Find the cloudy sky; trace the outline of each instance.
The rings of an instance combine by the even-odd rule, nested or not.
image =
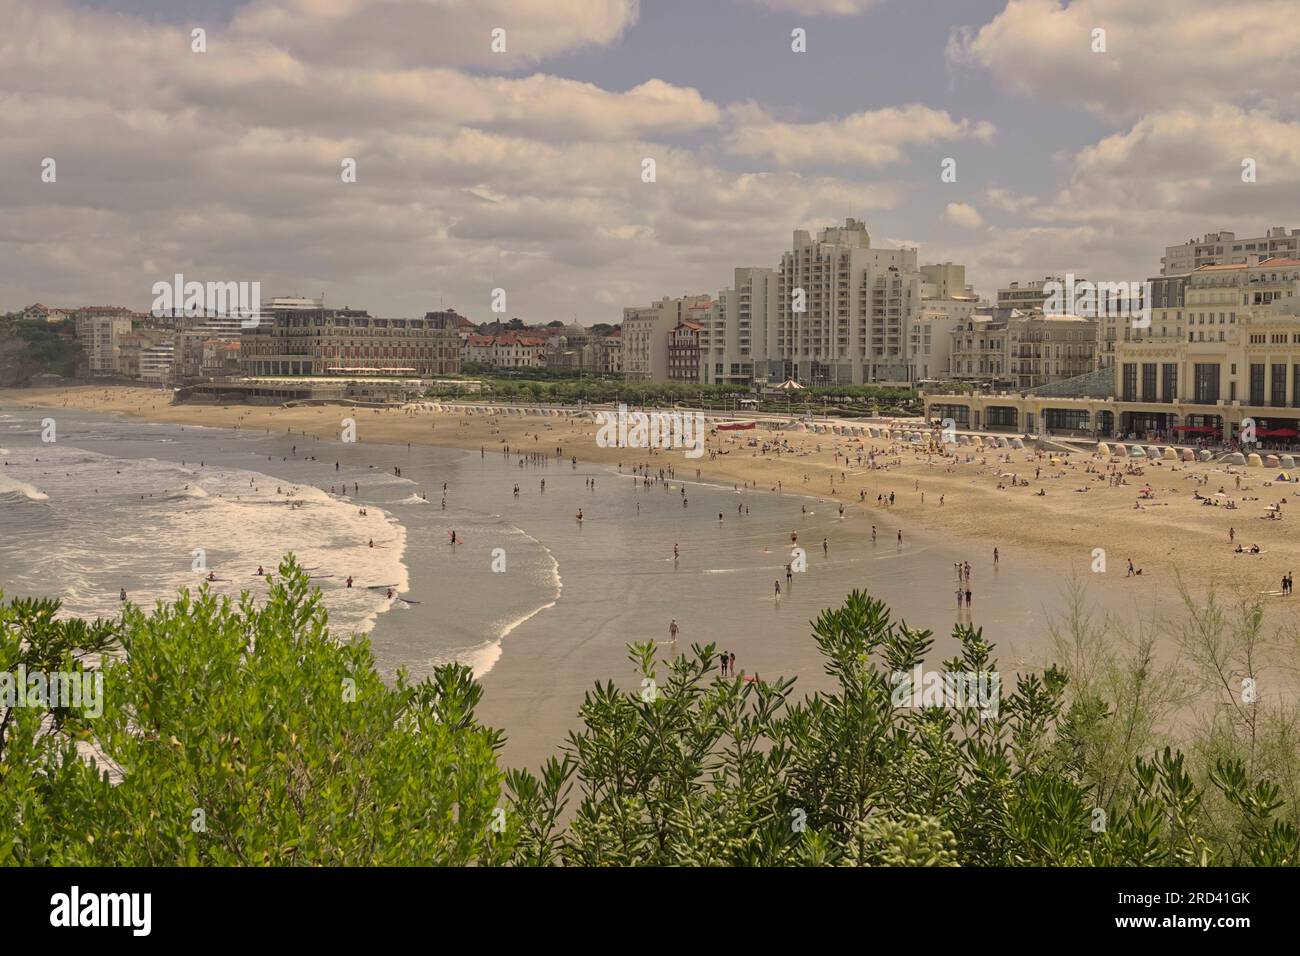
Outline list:
[[[775,265],[797,227],[813,229],[853,215],[865,219],[877,245],[919,245],[921,261],[961,261],[982,294],[1010,281],[1068,271],[1117,282],[1157,273],[1163,246],[1224,227],[1254,236],[1270,225],[1300,226],[1300,21],[1293,0],[477,0],[0,0],[0,311],[32,303],[150,305],[152,284],[179,271],[192,280],[261,281],[264,294],[326,295],[328,303],[401,316],[452,305],[477,321],[490,319],[491,289],[505,288],[509,313],[531,321],[618,321],[622,308],[666,294],[717,292],[738,265]],[[941,162],[956,159],[957,182],[940,182]],[[1241,161],[1255,159],[1258,182],[1242,183]],[[193,28],[205,29],[207,52],[191,52]],[[356,159],[357,182],[342,182],[343,159]],[[807,53],[791,51],[794,29],[806,30]],[[41,182],[44,158],[56,160],[56,182]],[[506,53],[491,50],[493,29],[505,29]],[[642,182],[643,159],[656,160],[656,182]],[[1092,52],[1094,29],[1105,29],[1106,53]]]

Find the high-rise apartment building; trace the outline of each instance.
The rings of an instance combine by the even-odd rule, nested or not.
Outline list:
[[[794,232],[793,248],[782,256],[779,275],[776,349],[781,365],[780,374],[810,385],[831,384],[857,385],[866,383],[908,384],[917,378],[910,352],[911,329],[921,308],[922,276],[918,269],[916,249],[874,249],[864,224],[850,217],[843,226],[820,229],[815,240],[805,229]]]

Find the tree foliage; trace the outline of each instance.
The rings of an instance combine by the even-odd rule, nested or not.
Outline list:
[[[1219,730],[1211,750],[1188,755],[1169,745],[1140,752],[1151,737],[1112,695],[1101,671],[1087,673],[1074,662],[1018,677],[987,707],[901,705],[897,678],[928,659],[933,635],[894,621],[884,603],[856,591],[811,623],[832,689],[795,700],[792,678],[719,677],[712,644],[665,661],[651,644],[632,644],[635,686],[598,683],[587,693],[566,744],[536,773],[497,765],[503,736],[474,716],[482,692],[466,667],[448,664],[420,683],[381,680],[367,641],[332,636],[318,595],[291,556],[282,564],[265,601],[218,599],[205,588],[147,612],[128,604],[116,620],[89,623],[61,618],[55,601],[16,600],[0,607],[0,670],[101,672],[106,702],[97,718],[71,708],[0,705],[0,863],[59,865],[798,865],[905,866],[1294,865],[1300,856],[1300,835],[1287,789],[1249,761],[1262,747],[1230,747]],[[942,669],[965,674],[997,673],[993,650],[977,629],[959,625],[952,634],[961,650]]]

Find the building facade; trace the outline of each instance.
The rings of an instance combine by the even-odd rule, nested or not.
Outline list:
[[[1300,259],[1275,259],[1203,266],[1186,276],[1182,304],[1153,307],[1150,325],[1116,341],[1114,367],[1095,374],[1107,373],[1106,396],[997,394],[968,396],[926,396],[927,416],[954,418],[959,427],[1035,432],[1042,428],[1077,432],[1105,437],[1119,435],[1162,441],[1238,440],[1247,421],[1261,444],[1296,445],[1300,431]]]
[[[695,322],[684,320],[675,327],[669,335],[668,358],[668,381],[696,384],[700,382],[701,347],[700,342],[701,325]]]
[[[815,240],[805,229],[794,232],[793,248],[782,256],[778,278],[776,348],[781,363],[780,374],[808,385],[910,384],[917,376],[909,351],[912,327],[920,311],[922,275],[918,269],[916,249],[878,249],[871,246],[870,236],[864,224],[850,217],[843,226],[820,229]]]
[[[362,310],[322,308],[313,303],[304,307],[274,308],[260,316],[256,326],[244,329],[241,338],[241,368],[246,376],[291,376],[348,373],[433,376],[460,372],[460,339],[455,328],[435,320],[377,318]]]
[[[708,316],[713,305],[710,295],[691,295],[679,297],[666,297],[646,307],[625,308],[621,331],[623,376],[630,381],[668,381],[668,349],[670,332],[681,322],[694,316]]]

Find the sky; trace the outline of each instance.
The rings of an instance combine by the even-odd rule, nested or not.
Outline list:
[[[324,295],[327,304],[401,317],[450,306],[476,321],[492,320],[493,290],[503,288],[505,315],[531,321],[619,322],[623,309],[669,295],[718,292],[741,266],[776,266],[795,229],[816,230],[851,216],[865,220],[875,246],[916,245],[921,263],[958,261],[979,292],[1068,271],[1100,281],[1136,281],[1158,272],[1164,247],[1223,228],[1254,237],[1270,226],[1300,227],[1300,19],[1296,0],[381,0],[0,0],[0,308],[110,304],[148,310],[156,281],[257,281],[269,295]],[[955,160],[955,182],[940,178],[943,161]],[[355,160],[356,182],[344,182],[344,161]],[[495,29],[504,30],[505,52],[492,50]],[[1253,160],[1254,182],[1243,182],[1242,161]]]

